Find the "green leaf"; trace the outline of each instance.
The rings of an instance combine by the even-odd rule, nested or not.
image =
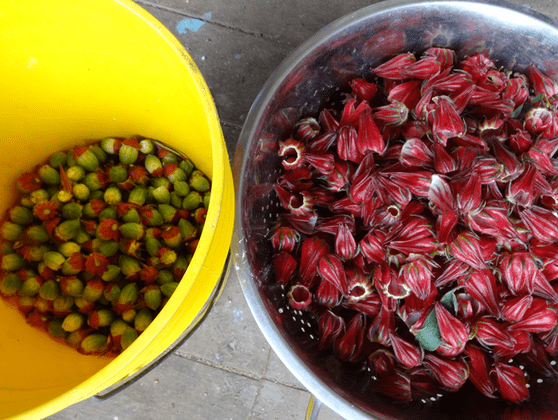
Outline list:
[[[510,118],[517,118],[520,114],[523,108],[524,104],[522,104],[516,108],[512,113],[510,116]]]
[[[454,315],[456,315],[458,311],[458,305],[457,298],[455,295],[456,292],[464,286],[459,286],[449,291],[440,299],[440,303]]]
[[[419,330],[415,337],[426,351],[435,351],[439,346],[443,344],[441,337],[439,328],[436,316],[435,310],[431,310],[430,314],[427,317],[423,325],[423,328]]]

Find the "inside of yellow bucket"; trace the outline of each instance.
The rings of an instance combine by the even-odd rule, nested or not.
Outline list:
[[[54,152],[108,136],[126,136],[138,134],[157,139],[186,154],[211,178],[215,175],[214,148],[211,137],[222,136],[209,94],[197,69],[191,67],[189,58],[161,24],[130,1],[100,0],[82,2],[63,0],[56,3],[25,0],[9,0],[3,3],[0,15],[0,50],[4,56],[0,63],[0,76],[3,86],[0,92],[0,218],[17,198],[15,182],[18,175],[45,161]],[[71,390],[107,366],[114,359],[106,357],[84,356],[28,326],[23,316],[13,307],[0,299],[0,419],[11,418],[26,413],[49,414],[36,408]],[[66,399],[56,410],[89,395],[83,393]],[[112,379],[106,375],[102,378],[109,384]],[[26,414],[24,418],[36,418]]]

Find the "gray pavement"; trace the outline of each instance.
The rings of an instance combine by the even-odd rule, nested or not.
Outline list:
[[[226,420],[303,419],[310,394],[282,364],[262,335],[253,318],[243,296],[238,280],[233,269],[221,296],[204,321],[189,339],[176,349],[156,367],[122,391],[103,401],[90,398],[51,416],[47,420],[149,420],[153,419]],[[190,53],[202,72],[214,97],[221,119],[231,160],[243,122],[253,101],[271,72],[293,49],[322,27],[340,17],[377,1],[368,0],[136,0],[139,4],[161,21],[178,39]],[[518,4],[525,5],[558,20],[558,3],[554,0],[514,0]],[[324,406],[319,415],[319,420],[341,420],[339,416]]]

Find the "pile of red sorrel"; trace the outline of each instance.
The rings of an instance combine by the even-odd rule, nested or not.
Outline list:
[[[367,362],[380,392],[407,401],[458,391],[468,379],[486,396],[519,403],[529,398],[530,381],[557,375],[552,358],[558,351],[558,161],[553,157],[558,149],[558,83],[532,65],[522,74],[499,69],[486,55],[476,54],[459,61],[453,50],[432,47],[419,56],[404,52],[372,70],[369,79],[352,79],[341,109],[323,108],[318,116],[299,119],[293,134],[279,142],[277,152],[284,168],[274,187],[285,212],[278,217],[272,235],[276,281],[286,288],[291,308],[311,312],[318,322],[320,349],[329,348],[344,362]]]

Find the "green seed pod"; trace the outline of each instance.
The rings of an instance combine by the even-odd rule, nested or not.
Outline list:
[[[74,298],[70,296],[64,295],[60,295],[55,299],[54,299],[52,304],[53,312],[55,312],[57,316],[63,316],[60,314],[64,314],[63,317],[70,313],[74,304]]]
[[[70,258],[68,258],[64,263],[61,268],[61,273],[65,276],[73,276],[79,274],[82,270],[83,268],[79,266],[80,265],[76,266],[72,262]]]
[[[185,158],[179,162],[178,166],[185,172],[187,176],[191,176],[190,175],[195,168],[194,164],[192,162],[189,158]]]
[[[184,274],[188,268],[189,265],[191,260],[191,254],[187,255],[189,256],[180,255],[178,256],[176,261],[175,262],[172,266],[172,271],[176,276],[177,278],[181,279]]]
[[[52,302],[48,300],[46,300],[41,297],[37,295],[35,298],[34,308],[39,312],[43,314],[45,314],[45,320],[47,319],[46,314],[46,313],[51,311],[52,307]]]
[[[82,295],[86,300],[90,302],[94,302],[98,300],[103,294],[104,289],[104,285],[103,281],[97,278],[93,279],[88,281],[87,282],[84,289]]]
[[[105,191],[103,197],[104,201],[109,205],[115,205],[122,201],[122,193],[118,187],[114,186],[109,186]]]
[[[24,313],[28,313],[34,309],[35,301],[35,296],[19,296],[18,299],[18,309]]]
[[[75,312],[65,316],[62,323],[62,327],[65,331],[69,332],[73,332],[81,328],[85,323],[85,317],[82,313]]]
[[[134,319],[134,329],[139,333],[143,332],[150,325],[154,318],[151,310],[147,308],[142,308],[136,315]]]
[[[91,190],[89,200],[103,200],[103,197],[104,191],[100,189],[92,191]]]
[[[74,155],[76,163],[81,166],[86,170],[90,172],[96,171],[99,167],[100,163],[97,157],[90,148],[85,146],[81,146],[74,149]]]
[[[156,177],[160,177],[163,173],[163,167],[162,163],[158,157],[150,154],[145,157],[144,164],[146,169],[152,176]]]
[[[109,302],[112,303],[117,301],[120,295],[121,291],[121,287],[116,283],[112,283],[108,285],[104,288],[103,294],[104,298]]]
[[[75,237],[81,229],[81,224],[79,220],[65,220],[56,226],[54,230],[54,236],[56,240],[63,241],[68,241]]]
[[[147,155],[153,153],[153,152],[155,148],[153,143],[151,139],[141,139],[139,143],[141,152]]]
[[[82,328],[75,331],[71,332],[66,335],[66,337],[65,341],[67,345],[73,348],[78,348],[83,339],[86,337],[90,330],[85,328]]]
[[[137,339],[138,335],[137,331],[129,326],[122,334],[121,340],[120,341],[122,349],[125,350]]]
[[[159,259],[162,264],[166,266],[170,266],[171,265],[175,262],[177,258],[177,254],[176,251],[168,248],[163,248],[163,250],[160,254]]]
[[[49,322],[47,327],[47,331],[50,336],[54,338],[65,338],[67,333],[62,327],[62,319],[58,318],[54,318]]]
[[[165,204],[161,203],[163,204],[159,204],[157,208],[163,219],[164,223],[171,223],[175,218],[177,212],[176,208],[169,204]]]
[[[82,181],[90,190],[91,192],[102,189],[104,185],[104,183],[100,178],[98,173],[96,172],[90,172],[85,175],[85,176]]]
[[[69,257],[73,254],[81,251],[81,247],[80,245],[76,243],[71,241],[69,241],[59,244],[58,248],[58,252],[61,253],[64,257],[68,258]]]
[[[83,206],[75,202],[69,202],[62,207],[61,212],[62,217],[68,219],[78,219],[82,217],[82,212]]]
[[[108,347],[109,342],[107,337],[102,334],[96,333],[89,335],[82,340],[79,346],[80,351],[85,354],[92,354],[103,353]]]
[[[117,301],[121,305],[125,305],[132,304],[138,299],[139,293],[137,285],[134,283],[129,283],[123,287]]]
[[[126,213],[122,216],[122,221],[126,223],[141,223],[141,218],[137,210],[133,208]]]
[[[161,285],[161,291],[165,296],[170,298],[179,284],[178,282],[169,282]]]
[[[150,285],[145,288],[144,293],[144,298],[146,305],[149,309],[156,310],[161,306],[162,300],[162,294],[159,285]]]
[[[172,272],[168,270],[159,270],[159,273],[157,278],[156,283],[161,286],[164,284],[168,283],[175,282],[175,278]]]
[[[61,291],[60,286],[58,282],[52,279],[51,279],[44,282],[41,286],[39,290],[39,296],[44,299],[49,301],[53,301],[59,296]]]
[[[178,155],[172,151],[167,148],[163,147],[159,150],[158,154],[161,161],[163,164],[168,163],[178,163],[180,159]]]
[[[74,238],[72,238],[74,242],[82,246],[91,239],[90,235],[83,229],[80,229]]]
[[[100,309],[96,310],[89,314],[87,321],[88,325],[95,329],[98,329],[102,327],[107,327],[111,325],[115,318],[115,314],[112,310],[108,309]]]
[[[30,209],[23,206],[15,206],[10,208],[8,212],[9,217],[12,222],[21,225],[26,225],[30,224],[34,220],[32,211]]]
[[[184,171],[180,168],[177,165],[176,167],[172,167],[168,170],[167,179],[173,184],[180,181],[185,181],[189,178],[188,177]]]
[[[118,154],[118,152],[121,146],[121,141],[115,138],[110,137],[108,138],[101,139],[100,146],[104,151],[110,155],[114,155]]]
[[[158,255],[159,248],[160,249],[161,249],[163,245],[162,244],[158,239],[152,238],[150,238],[145,240],[145,250],[147,251],[150,256],[154,257]]]
[[[122,311],[121,317],[124,321],[128,323],[132,323],[137,313],[137,312],[134,308],[126,310],[123,313]]]
[[[136,186],[130,191],[128,199],[128,202],[140,206],[144,205],[147,200],[148,192],[147,188],[146,188],[142,186]]]
[[[112,167],[109,172],[109,177],[113,183],[120,183],[126,181],[128,178],[128,171],[126,167],[120,164]]]
[[[65,276],[60,278],[60,284],[62,293],[69,296],[73,297],[77,297],[82,295],[84,289],[84,285],[82,281],[76,277],[71,275],[69,276]]]
[[[89,146],[89,149],[94,153],[98,160],[101,164],[106,162],[108,158],[107,152],[102,148],[101,148],[99,144],[94,144]]]
[[[2,262],[1,263],[1,270],[8,272],[13,272],[19,270],[25,266],[25,262],[21,256],[15,253],[10,254],[6,254],[1,257]]]
[[[25,231],[26,236],[32,240],[39,243],[44,243],[50,241],[50,237],[45,227],[41,224],[39,225],[32,225],[28,227]]]
[[[101,211],[98,217],[99,217],[99,222],[105,219],[111,219],[115,220],[118,219],[118,214],[115,208],[111,207],[107,207]]]
[[[31,200],[34,204],[37,204],[50,199],[51,195],[47,190],[43,189],[41,189],[31,192],[30,196]]]
[[[78,165],[77,165],[67,168],[66,171],[66,175],[71,181],[78,182],[82,181],[85,177],[86,176],[86,172],[84,168]]]
[[[139,260],[131,256],[125,255],[121,255],[119,258],[119,264],[122,273],[125,277],[129,277],[137,273],[141,270],[141,264]]]
[[[143,222],[146,226],[150,226],[150,227],[163,225],[162,224],[164,223],[162,216],[158,210],[154,208],[152,208],[142,212]]]
[[[89,199],[91,193],[89,189],[86,184],[81,183],[77,183],[79,184],[74,185],[72,190],[74,198],[80,201],[85,201]]]
[[[164,203],[168,204],[170,201],[170,191],[164,186],[159,186],[161,187],[157,187],[152,190],[152,194],[155,200],[159,203]]]
[[[195,169],[190,175],[188,179],[188,183],[191,189],[202,193],[208,191],[210,188],[210,182],[201,171]]]
[[[81,314],[87,314],[94,310],[95,308],[96,303],[90,301],[86,299],[82,296],[76,296],[78,297],[74,297],[74,303],[75,305],[78,309]]]
[[[117,253],[119,249],[119,243],[113,240],[108,240],[106,241],[101,241],[101,242],[97,248],[98,252],[105,256],[105,257],[109,258],[113,256]]]
[[[14,248],[14,244],[13,242],[5,241],[1,241],[0,239],[0,255],[11,254],[15,252]]]
[[[9,297],[17,295],[19,290],[23,283],[20,277],[15,274],[11,273],[6,275],[0,279],[0,293],[2,296]]]
[[[170,191],[172,188],[172,183],[165,177],[161,177],[159,178],[152,178],[151,183],[151,184],[154,188],[163,187],[167,188]]]
[[[37,172],[40,178],[45,184],[50,185],[59,185],[60,181],[60,174],[57,169],[48,164],[44,164],[39,167]]]
[[[38,293],[41,286],[43,282],[42,278],[39,276],[32,276],[23,281],[18,293],[21,296],[34,296]]]
[[[118,153],[119,157],[120,163],[127,166],[134,164],[137,160],[139,156],[139,150],[131,146],[123,143]]]
[[[110,333],[112,337],[121,337],[123,333],[126,329],[130,328],[129,324],[120,318],[116,318],[110,325]]]
[[[184,198],[182,205],[183,208],[190,211],[193,211],[201,205],[203,204],[203,197],[199,192],[195,191],[190,191]]]
[[[210,192],[206,192],[203,196],[203,204],[206,209],[210,208],[209,207],[211,195]]]
[[[33,208],[34,204],[29,195],[28,195],[21,197],[20,202],[21,205],[27,208]]]
[[[177,226],[173,225],[167,225],[162,231],[161,236],[166,246],[175,249],[179,248],[183,241],[182,234],[181,236],[180,230]]]
[[[1,224],[0,231],[0,237],[8,241],[16,241],[24,230],[24,227],[18,224],[8,220],[6,220]]]
[[[169,204],[174,207],[174,208],[179,209],[182,207],[183,198],[185,197],[181,196],[174,191],[173,190],[170,194],[170,200]]]
[[[185,241],[191,239],[195,238],[197,236],[198,230],[189,220],[185,219],[180,219],[178,223],[178,227],[180,231],[182,237]]]
[[[106,269],[101,276],[102,280],[106,282],[109,282],[117,280],[119,278],[121,271],[120,267],[116,265],[109,264]]]
[[[160,230],[159,228],[149,227],[146,230],[146,232],[144,238],[145,240],[150,239],[156,239],[158,238],[160,234]]]
[[[60,203],[66,203],[73,199],[73,193],[69,191],[63,190],[58,190],[55,195],[52,196],[51,201],[57,201]]]
[[[43,261],[44,257],[44,254],[47,252],[52,251],[52,248],[48,245],[44,244],[40,244],[40,245],[28,247],[26,257],[28,261],[33,262],[39,262]]]
[[[61,151],[59,151],[52,154],[49,159],[49,164],[54,168],[59,168],[61,164],[62,166],[66,165],[67,157],[66,153]]]
[[[178,181],[174,183],[174,190],[179,196],[184,197],[190,192],[190,188],[187,182],[188,181]]]
[[[144,237],[145,233],[145,228],[143,224],[139,223],[123,223],[120,227],[120,231],[121,235],[125,237],[125,238],[138,240]]]

